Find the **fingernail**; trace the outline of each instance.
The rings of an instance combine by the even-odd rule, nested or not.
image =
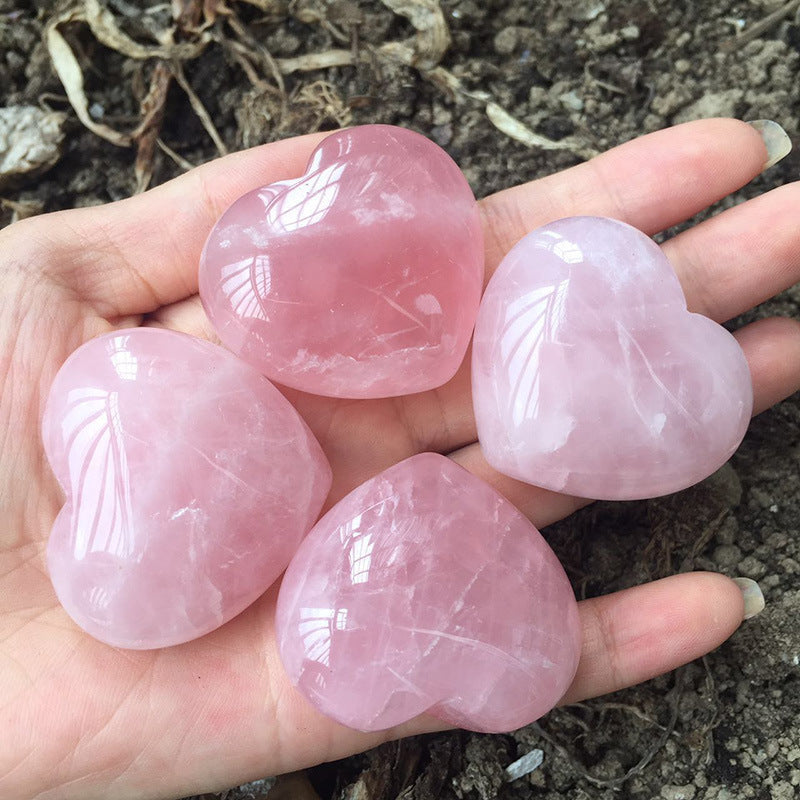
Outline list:
[[[768,156],[761,170],[764,171],[777,163],[789,154],[792,148],[791,140],[783,128],[777,123],[771,120],[757,120],[747,122],[759,132],[765,145]]]
[[[733,579],[740,589],[742,593],[744,601],[744,610],[743,619],[746,620],[758,615],[765,607],[765,602],[763,594],[757,582],[751,579],[744,577],[738,577]]]

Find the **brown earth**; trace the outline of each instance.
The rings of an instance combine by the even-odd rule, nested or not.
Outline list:
[[[208,116],[205,124],[165,62],[129,45],[154,46],[156,33],[175,26],[170,6],[138,0],[104,0],[117,31],[91,30],[74,9],[45,0],[0,0],[0,106],[33,105],[67,113],[56,164],[40,177],[1,185],[0,225],[19,215],[114,201],[228,150],[342,124],[380,122],[409,126],[433,138],[460,163],[478,196],[570,166],[587,154],[679,121],[710,116],[775,119],[800,142],[800,4],[769,0],[580,0],[566,4],[548,0],[442,0],[440,16],[436,2],[353,0],[206,0],[206,40],[198,32],[203,4],[184,0],[176,37],[186,83]],[[759,579],[768,607],[715,653],[674,673],[615,695],[555,711],[537,725],[501,737],[454,733],[414,739],[311,771],[308,776],[322,800],[553,799],[790,800],[800,792],[800,398],[796,396],[757,418],[733,462],[710,481],[673,497],[648,502],[596,505],[545,531],[583,597],[601,594],[675,572],[700,568]],[[127,137],[143,121],[133,146],[117,147],[81,125],[67,100],[43,40],[44,27],[61,18],[57,30],[83,70],[89,119]],[[719,206],[731,205],[797,178],[800,156],[796,153]],[[527,777],[504,783],[504,767],[533,748],[544,749],[544,764]],[[800,289],[796,287],[747,316],[800,315]],[[272,779],[207,798],[266,798]],[[495,102],[515,119],[497,128],[487,115],[487,102]],[[517,136],[546,136],[552,149],[545,151],[508,136],[516,126]],[[413,25],[398,11],[423,4],[433,10]],[[357,63],[309,70],[323,58],[351,61]],[[302,797],[296,784],[284,784],[282,797]],[[793,7],[778,19],[769,16],[784,5]]]

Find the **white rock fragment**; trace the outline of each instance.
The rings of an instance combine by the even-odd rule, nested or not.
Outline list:
[[[574,112],[581,112],[584,107],[583,101],[577,93],[573,90],[571,91],[560,94],[558,99],[566,110]]]
[[[672,122],[676,124],[698,119],[721,117],[737,117],[736,111],[744,96],[744,91],[738,87],[718,92],[711,92],[705,94],[675,115]]]
[[[505,770],[505,776],[507,781],[513,781],[525,776],[536,770],[543,762],[543,751],[540,749],[534,749],[529,752],[508,766]]]
[[[578,0],[570,5],[568,14],[572,20],[577,21],[589,22],[595,19],[605,11],[605,3],[598,0]]]
[[[34,106],[11,106],[0,109],[0,189],[13,185],[23,178],[33,177],[52,167],[59,159],[64,136],[62,127],[67,115],[60,112],[52,112],[44,111]]]

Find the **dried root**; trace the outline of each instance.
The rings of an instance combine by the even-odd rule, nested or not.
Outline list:
[[[319,79],[287,93],[285,76],[345,66],[393,64],[412,68],[454,101],[483,104],[490,122],[503,134],[534,149],[565,150],[587,159],[596,153],[571,137],[557,142],[537,134],[498,105],[488,92],[468,90],[454,74],[440,65],[450,43],[450,34],[439,0],[381,0],[394,13],[407,18],[416,31],[414,37],[369,48],[359,43],[358,30],[363,20],[357,6],[344,0],[336,6],[336,18],[329,17],[334,9],[313,0],[189,0],[172,0],[172,25],[164,30],[146,29],[154,43],[138,42],[122,29],[117,17],[99,0],[80,0],[56,13],[46,26],[45,39],[52,63],[78,119],[96,135],[120,147],[137,146],[135,168],[137,192],[145,190],[152,178],[157,147],[183,166],[189,164],[159,140],[169,88],[173,81],[184,91],[193,110],[221,155],[229,151],[213,120],[187,78],[185,63],[200,56],[211,45],[221,46],[240,67],[253,87],[245,103],[250,107],[236,112],[240,123],[251,113],[249,130],[242,129],[242,140],[246,145],[264,140],[266,131],[271,137],[287,129],[288,108],[306,120],[309,131],[329,121],[342,126],[351,123],[350,110],[330,83]],[[98,42],[132,60],[153,63],[147,90],[141,93],[139,123],[132,131],[119,131],[91,117],[80,63],[61,29],[70,24],[86,24]],[[274,58],[259,37],[244,24],[233,7],[234,2],[245,2],[264,13],[264,20],[279,19],[292,12],[302,22],[323,26],[335,41],[349,46],[287,58]]]

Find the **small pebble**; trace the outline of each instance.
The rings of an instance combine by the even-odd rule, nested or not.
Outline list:
[[[605,9],[605,4],[599,0],[577,0],[577,1],[567,5],[569,15],[571,19],[575,21],[586,22],[596,19]]]
[[[517,47],[519,40],[519,35],[517,30],[514,26],[510,26],[503,29],[496,34],[493,42],[495,51],[500,55],[509,55],[514,52]]]
[[[682,785],[684,786],[673,785],[669,785],[662,787],[660,795],[663,800],[693,800],[696,793],[696,787],[692,784]]]
[[[505,769],[505,773],[507,781],[513,781],[530,773],[537,769],[543,762],[544,755],[542,749],[534,749],[511,764]]]
[[[35,177],[51,167],[57,162],[61,154],[63,135],[62,127],[67,115],[60,112],[46,112],[34,106],[10,106],[5,108],[0,108],[0,189],[14,185],[25,179]]]
[[[738,563],[737,570],[742,576],[754,579],[757,579],[763,576],[766,572],[766,568],[764,564],[753,556],[747,556]]]
[[[579,97],[575,91],[569,91],[558,96],[561,103],[568,111],[579,112],[583,110],[584,106],[583,100]]]
[[[738,546],[731,544],[724,544],[715,548],[713,552],[713,560],[722,568],[730,569],[737,565],[742,560],[742,552]]]
[[[795,789],[790,782],[783,780],[777,782],[771,787],[770,794],[771,800],[796,800],[796,796]]]
[[[547,90],[543,87],[539,86],[532,86],[529,91],[528,101],[530,106],[534,109],[542,107],[546,105],[548,94]]]

